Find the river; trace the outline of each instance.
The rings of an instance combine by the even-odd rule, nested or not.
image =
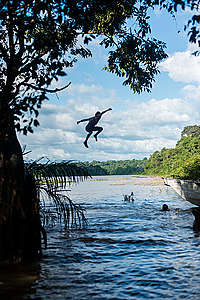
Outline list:
[[[88,224],[87,228],[72,230],[69,234],[59,225],[48,229],[48,249],[44,251],[44,255],[40,262],[26,266],[4,266],[0,271],[0,300],[19,300],[23,299],[46,300],[63,300],[67,299],[84,300],[96,299],[100,300],[107,299],[184,299],[200,299],[200,237],[192,231],[192,226],[194,218],[190,210],[191,204],[183,200],[169,187],[131,176],[108,176],[104,177],[95,177],[91,180],[85,181],[71,187],[70,198],[85,207]],[[134,202],[123,202],[123,194],[134,193]],[[161,210],[163,203],[168,205],[170,210],[165,212]]]

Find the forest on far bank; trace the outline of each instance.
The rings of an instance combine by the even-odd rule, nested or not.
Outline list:
[[[116,160],[102,161],[82,162],[78,163],[79,166],[83,166],[87,168],[88,172],[91,176],[112,175],[135,175],[160,176],[166,176],[174,178],[200,180],[200,126],[196,125],[188,126],[184,128],[181,134],[181,138],[176,144],[175,148],[164,148],[159,151],[155,151],[148,160],[146,157],[142,160],[138,160],[134,159],[130,160]]]
[[[176,144],[175,148],[164,148],[160,151],[156,151],[151,155],[146,164],[144,170],[144,175],[156,175],[165,176],[182,179],[186,179],[199,180],[200,178],[200,126],[196,125],[185,127],[181,134],[181,138]]]
[[[142,160],[138,160],[134,159],[130,160],[122,160],[116,161],[118,160],[101,161],[97,161],[87,162],[89,161],[78,163],[79,166],[83,166],[87,168],[88,172],[91,176],[112,175],[130,175],[143,174],[145,165],[147,161],[147,157]]]

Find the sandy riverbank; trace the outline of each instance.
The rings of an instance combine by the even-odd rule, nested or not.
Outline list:
[[[164,185],[164,181],[163,181],[162,177],[158,177],[159,176],[155,177],[147,177],[133,178],[134,183],[140,185]]]
[[[105,176],[96,178],[92,178],[92,180],[101,181],[107,181],[111,180],[113,182],[109,184],[112,185],[126,185],[132,183],[130,184],[143,185],[153,185],[151,186],[160,185],[164,185],[164,181],[163,181],[162,177],[157,177],[159,176],[153,177],[134,176],[126,176],[122,175],[120,176],[113,177]]]

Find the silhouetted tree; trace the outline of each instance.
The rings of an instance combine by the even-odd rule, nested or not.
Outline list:
[[[60,89],[53,89],[49,88],[52,82],[65,75],[66,69],[73,66],[78,57],[86,58],[92,55],[87,46],[92,40],[99,37],[98,41],[100,45],[110,49],[106,70],[124,78],[123,84],[129,86],[135,92],[150,91],[158,70],[157,65],[162,59],[167,57],[164,51],[165,44],[149,36],[151,32],[149,23],[148,10],[156,5],[165,6],[166,1],[159,2],[155,1],[115,0],[109,1],[102,0],[0,0],[0,7],[0,241],[0,255],[5,253],[13,257],[18,256],[22,257],[28,253],[24,244],[25,237],[29,234],[27,225],[30,218],[29,211],[32,207],[32,200],[25,185],[31,184],[34,196],[34,186],[25,175],[22,151],[16,135],[16,130],[25,133],[33,133],[33,128],[39,125],[38,119],[39,110],[48,93],[52,93],[68,87],[69,83]],[[178,4],[185,4],[180,1],[170,1],[167,9],[173,11]],[[189,39],[198,41],[198,36],[193,29]],[[129,28],[127,20],[134,18],[134,28]],[[199,18],[195,17],[192,22],[199,23]]]

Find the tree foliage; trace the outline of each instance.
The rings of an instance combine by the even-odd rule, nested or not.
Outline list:
[[[64,0],[0,0],[0,7],[0,206],[1,210],[0,221],[0,255],[9,255],[13,257],[30,255],[34,256],[40,249],[40,230],[39,207],[34,208],[34,200],[38,205],[38,200],[34,184],[28,180],[24,171],[24,164],[22,150],[16,135],[16,130],[21,131],[26,134],[39,125],[38,119],[39,111],[44,101],[48,99],[48,93],[53,93],[68,87],[69,81],[61,88],[52,88],[57,82],[59,78],[65,76],[69,68],[73,66],[79,58],[86,58],[92,55],[89,45],[95,39],[99,45],[108,49],[108,63],[104,69],[124,78],[123,84],[128,86],[135,92],[140,93],[144,91],[149,92],[158,72],[158,63],[168,56],[165,52],[165,44],[152,37],[149,14],[156,7],[167,9],[173,16],[179,7],[184,11],[188,6],[194,13],[185,28],[188,32],[190,41],[199,43],[199,26],[198,1],[164,0]],[[168,154],[165,150],[160,154],[156,154],[161,162],[167,154],[173,157],[177,154],[172,151]],[[30,183],[32,193],[27,189]],[[121,165],[118,171],[122,173]],[[35,246],[35,236],[38,241]]]
[[[88,172],[93,176],[100,175],[125,175],[142,174],[144,171],[144,167],[147,161],[145,159],[141,160],[137,160],[133,159],[134,160],[121,160],[115,161],[117,160],[101,161],[83,162],[79,164],[82,165],[87,168]]]
[[[44,225],[50,222],[58,222],[64,223],[66,229],[69,229],[71,227],[81,227],[87,224],[87,221],[84,213],[84,209],[80,205],[73,202],[68,195],[69,190],[71,184],[75,184],[88,178],[91,177],[89,173],[87,168],[82,165],[81,166],[71,161],[54,162],[47,160],[41,159],[38,161],[27,162],[25,165],[26,174],[32,175],[35,180],[37,193],[39,199],[40,207],[40,211]]]
[[[189,17],[187,22],[184,27],[184,29],[188,34],[189,42],[194,43],[200,46],[200,24],[199,5],[199,1],[197,0],[171,0],[167,1],[165,0],[161,0],[160,2],[156,0],[155,2],[156,4],[160,3],[162,7],[166,8],[168,12],[172,14],[174,16],[176,15],[178,11],[182,10],[190,13],[190,17]],[[199,55],[199,50],[198,50],[194,52],[195,55]]]
[[[151,31],[149,23],[148,10],[152,1],[118,0],[109,1],[105,0],[43,0],[39,1],[33,0],[1,0],[0,7],[0,101],[5,101],[11,109],[14,116],[16,129],[26,134],[33,131],[33,127],[39,125],[37,118],[43,101],[47,99],[48,92],[54,92],[60,89],[47,89],[53,82],[58,81],[59,77],[65,75],[68,68],[72,67],[79,57],[86,58],[93,54],[87,45],[93,40],[98,38],[97,42],[106,48],[110,48],[108,59],[108,64],[105,69],[125,79],[123,84],[128,85],[135,92],[150,91],[156,75],[159,71],[157,65],[162,59],[167,57],[164,51],[166,45],[150,36]],[[134,25],[131,29],[127,21],[132,18]]]
[[[92,40],[97,39],[98,44],[109,49],[108,62],[104,69],[124,78],[123,84],[128,86],[137,94],[143,91],[150,91],[156,76],[159,72],[158,63],[167,56],[165,52],[165,44],[152,37],[150,23],[150,14],[155,7],[167,9],[174,17],[179,9],[184,10],[189,9],[193,12],[184,29],[188,32],[190,42],[199,43],[200,34],[199,29],[200,19],[198,11],[199,5],[198,0],[144,0],[140,1],[134,0],[114,0],[110,1],[104,0],[21,0],[1,0],[0,7],[0,101],[6,101],[13,113],[17,130],[21,131],[25,134],[32,132],[34,127],[39,125],[37,118],[42,104],[48,97],[48,92],[54,92],[60,89],[49,89],[50,85],[58,80],[60,76],[65,76],[68,68],[72,67],[79,57],[86,58],[92,55],[89,45]]]
[[[189,126],[185,127],[181,134],[182,137],[187,136],[187,137],[189,136],[193,137],[196,136],[200,136],[200,126],[196,125],[192,126]]]
[[[181,139],[177,143],[175,148],[169,149],[164,148],[160,151],[154,152],[149,159],[145,167],[145,174],[155,175],[170,176],[175,178],[200,180],[200,126],[196,125],[185,127],[181,135]]]

